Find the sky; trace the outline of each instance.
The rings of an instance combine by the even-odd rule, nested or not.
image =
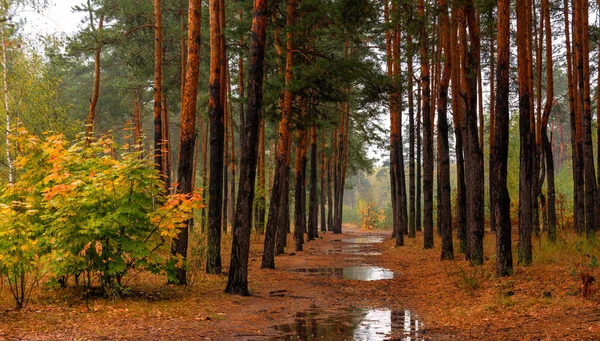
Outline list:
[[[71,8],[76,5],[82,4],[85,0],[50,0],[48,7],[39,13],[30,8],[22,7],[17,11],[17,18],[27,20],[24,29],[24,33],[30,37],[34,37],[38,35],[55,34],[70,34],[76,31],[78,26],[83,18],[85,14],[81,13],[73,13]]]

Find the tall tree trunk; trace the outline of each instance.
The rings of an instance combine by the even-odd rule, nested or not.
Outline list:
[[[191,0],[189,3],[188,16],[188,36],[186,68],[180,119],[180,134],[177,189],[177,193],[191,194],[193,190],[193,185],[194,177],[193,168],[196,134],[196,114],[197,92],[199,77],[199,65],[201,30],[201,9],[202,5],[201,0]],[[187,221],[185,228],[181,229],[176,240],[173,244],[171,252],[175,255],[179,255],[185,259],[187,256],[189,227],[193,226],[193,219]],[[177,279],[179,284],[187,284],[185,267],[177,270]]]
[[[440,196],[440,204],[438,208],[438,212],[440,227],[442,235],[442,247],[441,260],[453,259],[454,255],[452,239],[452,223],[450,172],[450,163],[448,133],[447,108],[448,103],[448,89],[450,81],[452,67],[453,69],[451,54],[451,30],[448,12],[448,6],[446,0],[439,0],[440,19],[441,45],[443,49],[444,63],[443,74],[440,80],[439,87],[438,118],[438,162],[439,174],[438,184]]]
[[[403,88],[400,81],[401,77],[401,62],[400,57],[401,39],[400,23],[397,23],[394,32],[394,47],[393,51],[394,59],[394,79],[396,80],[397,106],[396,110],[398,114],[398,118],[397,122],[398,126],[398,144],[396,149],[398,160],[398,172],[397,177],[400,186],[399,189],[400,190],[399,197],[400,203],[399,207],[400,211],[400,224],[402,237],[398,236],[396,240],[396,246],[404,245],[404,235],[408,235],[408,214],[407,209],[408,207],[406,185],[406,177],[403,148],[402,125],[402,114],[403,110],[402,106]],[[396,12],[395,4],[393,3],[392,10]],[[346,128],[346,141],[348,137],[348,128]],[[347,125],[349,122],[349,111],[347,117]],[[346,143],[346,155],[347,153],[348,143]],[[345,163],[347,163],[347,159],[345,156]]]
[[[596,120],[597,130],[597,151],[598,169],[597,167],[598,176],[597,183],[599,188],[600,188],[600,77],[597,77],[597,89],[596,116],[597,122]],[[600,70],[600,52],[598,55],[598,62],[597,66]],[[600,51],[600,39],[598,39],[598,51]],[[600,0],[597,1],[598,7],[600,7]],[[597,197],[600,198],[600,190]],[[558,125],[561,127],[563,125]]]
[[[282,116],[279,124],[278,147],[275,172],[270,200],[269,210],[265,234],[264,249],[261,267],[266,268],[274,269],[275,265],[274,258],[276,252],[279,254],[283,253],[286,239],[287,228],[286,219],[289,223],[288,187],[289,183],[289,152],[291,141],[290,123],[291,121],[293,98],[293,93],[291,89],[291,83],[293,80],[293,64],[294,38],[292,28],[295,22],[296,0],[289,0],[287,8],[286,25],[288,29],[286,33],[287,40],[286,45],[285,84],[282,106]],[[279,39],[275,39],[277,44]]]
[[[244,134],[241,140],[243,153],[240,164],[240,176],[233,232],[232,252],[227,286],[225,292],[243,295],[249,295],[248,284],[248,264],[253,203],[257,161],[259,125],[261,118],[263,95],[264,56],[268,0],[255,0],[253,9],[252,30],[252,37],[250,49],[250,64],[248,76],[248,88]]]
[[[171,181],[172,159],[171,161],[170,133],[169,112],[168,114],[166,97],[163,93],[162,97],[162,106],[161,104],[162,112],[161,122],[162,126],[162,150],[163,170],[162,170],[164,182],[164,188],[167,193],[171,193],[172,188]]]
[[[226,105],[223,106],[224,132],[224,144],[223,167],[222,171],[223,175],[223,191],[222,214],[222,231],[225,235],[227,233],[228,217],[228,209],[229,189],[230,185],[229,178],[229,167],[228,169],[229,161],[229,115],[228,110]],[[224,90],[223,86],[220,90]]]
[[[0,34],[2,46],[2,59],[3,93],[4,95],[3,100],[4,108],[6,116],[5,139],[6,149],[6,157],[8,172],[8,180],[9,184],[13,184],[15,181],[15,177],[13,161],[11,154],[10,147],[10,136],[12,128],[11,123],[11,114],[9,104],[9,90],[7,80],[8,69],[7,68],[8,64],[7,62],[6,39],[5,35],[4,24],[0,22]]]
[[[580,155],[580,145],[577,139],[577,130],[575,96],[575,83],[573,77],[573,59],[569,32],[571,28],[569,21],[569,11],[568,0],[563,0],[564,10],[565,34],[566,53],[569,106],[571,133],[572,157],[572,165],[574,188],[574,211],[573,209],[575,231],[581,234],[584,230],[584,224],[583,179],[581,172],[582,168]]]
[[[454,126],[455,140],[455,147],[457,170],[457,237],[459,241],[459,251],[467,254],[466,229],[466,203],[467,205],[466,197],[463,146],[463,126],[462,119],[465,110],[464,101],[460,93],[461,85],[461,54],[456,52],[451,54],[452,64],[456,66],[451,69],[452,78],[451,82],[452,102],[452,113]],[[454,1],[452,4],[452,27],[451,42],[452,46],[459,47],[462,43],[458,41],[459,23],[462,19],[462,9],[459,10],[457,5]]]
[[[324,131],[321,136],[322,141],[321,145],[320,158],[320,222],[320,228],[321,232],[327,232],[327,223],[325,207],[326,207],[326,161],[325,152],[326,144]]]
[[[483,263],[484,207],[484,187],[483,154],[478,140],[477,111],[477,73],[465,72],[465,77],[463,85],[466,110],[463,131],[465,135],[463,137],[465,149],[465,178],[470,180],[466,182],[467,212],[467,255],[472,265],[479,265]],[[468,0],[464,5],[464,11],[466,19],[466,26],[469,32],[468,45],[465,37],[464,44],[466,48],[465,65],[466,70],[479,70],[480,42],[479,28],[474,5],[472,0]]]
[[[205,124],[203,138],[202,146],[203,168],[202,174],[203,174],[202,182],[203,186],[203,191],[207,191],[207,185],[209,178],[208,166],[207,159],[208,155],[209,133],[209,120],[207,120]],[[201,220],[200,224],[202,233],[204,232],[207,219],[206,211],[207,211],[206,207],[202,207],[200,216]]]
[[[328,231],[334,231],[333,222],[333,214],[334,206],[332,190],[332,177],[333,169],[332,165],[334,157],[330,156],[328,160],[327,169],[327,195],[328,199],[327,200],[328,204],[327,221]]]
[[[403,235],[402,212],[402,197],[401,199],[402,184],[400,178],[402,175],[400,169],[400,155],[401,151],[400,132],[401,127],[400,120],[398,81],[399,71],[399,62],[397,59],[399,56],[399,31],[397,23],[392,23],[393,28],[386,31],[387,72],[387,74],[392,83],[391,89],[388,94],[389,109],[390,115],[390,177],[392,192],[392,204],[394,228],[393,229],[393,235],[396,239],[396,246],[400,246],[404,244]],[[384,14],[386,23],[389,23],[389,12],[387,0],[384,5]],[[395,13],[395,6],[392,2],[392,13]]]
[[[96,113],[96,107],[98,102],[100,89],[101,58],[102,42],[102,33],[104,22],[104,14],[100,14],[99,18],[98,27],[96,31],[96,48],[94,52],[94,72],[93,93],[90,102],[89,110],[87,119],[86,130],[87,137],[90,138],[93,132]],[[91,27],[94,28],[94,22],[90,2],[88,1],[90,20]],[[3,59],[5,59],[6,52],[6,48],[3,46]],[[4,32],[3,30],[2,33],[3,44],[5,43]],[[160,0],[154,1],[158,3],[158,8],[160,12]],[[12,175],[9,171],[9,176],[13,176]],[[12,183],[12,182],[9,178],[9,182]],[[12,167],[12,164],[8,165]],[[6,65],[5,60],[4,63]],[[156,16],[156,9],[155,14]]]
[[[305,145],[307,144],[306,131],[298,130],[296,134],[297,141],[295,153],[295,160],[294,173],[295,177],[294,200],[294,229],[295,251],[302,251],[304,242],[305,220],[303,205],[305,204],[305,198],[303,201],[303,196],[305,197],[304,185],[305,181],[305,175],[303,171],[305,154]],[[305,112],[304,106],[306,105],[303,102],[302,107],[303,115]],[[302,101],[306,101],[303,98]]]
[[[238,58],[238,80],[239,102],[239,109],[240,131],[240,136],[244,136],[244,126],[243,122],[245,122],[244,118],[244,101],[245,97],[244,78],[244,59],[242,53],[243,49],[240,48]],[[244,14],[243,9],[240,9],[239,14],[239,20],[240,24],[243,24],[243,16]],[[239,39],[239,45],[240,47],[244,46],[244,35],[242,32]],[[241,0],[235,0],[238,2]]]
[[[257,191],[257,197],[258,195],[255,223],[255,228],[257,232],[262,234],[264,231],[266,204],[265,168],[265,123],[264,119],[261,119],[259,131],[259,149],[258,172],[258,177],[257,182],[258,186]]]
[[[164,167],[163,150],[164,146],[162,145],[163,139],[162,126],[162,82],[163,64],[162,37],[162,15],[161,0],[154,0],[154,18],[155,22],[154,55],[155,60],[154,73],[154,110],[153,114],[154,124],[154,159],[155,167],[160,173],[162,177],[166,176],[163,172]]]
[[[510,198],[508,193],[507,180],[508,149],[509,143],[509,106],[510,46],[510,0],[498,0],[498,21],[497,25],[498,39],[498,49],[497,84],[494,127],[494,142],[490,144],[491,151],[490,162],[491,194],[493,198],[493,206],[496,230],[496,274],[501,277],[511,275],[513,267],[510,210]]]
[[[421,87],[421,82],[417,79],[417,107],[416,130],[416,180],[416,192],[415,205],[416,203],[415,212],[415,230],[418,232],[422,231],[422,218],[421,203],[422,181],[422,167],[421,158],[422,152],[421,148],[422,144],[421,130],[422,124],[422,109],[421,100],[422,96]]]
[[[556,213],[555,194],[554,171],[554,164],[552,146],[551,141],[547,134],[548,121],[553,107],[554,101],[553,59],[553,50],[549,0],[542,0],[542,13],[545,26],[546,60],[546,102],[544,108],[543,116],[541,124],[542,129],[541,134],[543,148],[546,160],[547,184],[547,200],[548,206],[547,210],[548,230],[548,236],[550,241],[556,241]]]
[[[134,149],[136,152],[140,152],[143,150],[142,143],[143,143],[142,138],[141,115],[140,110],[140,103],[141,101],[138,94],[138,90],[132,90],[132,96],[134,107],[133,113],[134,135]]]
[[[534,76],[536,84],[535,87],[536,92],[535,96],[536,104],[535,120],[538,125],[534,125],[535,141],[535,153],[532,182],[532,218],[533,232],[538,238],[540,235],[539,207],[538,200],[541,194],[542,184],[539,177],[543,176],[541,164],[542,150],[541,125],[542,95],[542,58],[543,40],[541,37],[543,29],[543,19],[541,16],[539,27],[537,21],[536,6],[533,6],[533,27],[535,31],[532,36],[534,45],[536,50],[536,71]]]
[[[416,223],[415,182],[415,133],[413,89],[413,65],[412,38],[409,33],[407,36],[407,54],[408,62],[407,60],[408,67],[407,71],[408,85],[408,104],[409,138],[409,221],[408,225],[409,233],[409,238],[416,238]]]
[[[209,95],[210,139],[210,176],[209,193],[207,258],[206,271],[210,274],[221,274],[221,257],[220,252],[221,234],[223,186],[224,124],[224,109],[221,103],[221,73],[225,71],[221,69],[220,30],[219,26],[220,16],[220,0],[209,0],[210,52]]]
[[[236,177],[236,155],[235,148],[236,144],[235,137],[235,132],[233,114],[233,109],[231,89],[231,82],[229,68],[227,62],[227,66],[226,70],[227,74],[227,78],[228,100],[227,98],[229,117],[229,140],[231,148],[230,147],[229,166],[229,171],[231,175],[229,199],[227,203],[228,207],[228,215],[230,218],[230,225],[234,227],[235,201]],[[240,124],[243,126],[243,123]]]
[[[345,156],[347,137],[346,131],[348,123],[347,108],[349,103],[345,102],[342,105],[342,109],[340,112],[340,120],[338,134],[336,163],[334,181],[335,210],[334,221],[334,234],[342,234],[342,225],[343,199],[345,179],[344,169],[346,160]],[[348,55],[348,42],[346,42],[346,55]]]
[[[495,130],[494,126],[495,122],[495,103],[496,105],[495,93],[495,54],[494,32],[492,30],[489,37],[490,55],[490,106],[489,110],[490,112],[489,135],[489,145],[490,155],[493,147]],[[492,173],[493,165],[490,157],[488,161],[489,175],[488,179],[489,195],[490,225],[491,232],[496,232],[496,223],[495,211],[493,202],[495,197],[492,194]],[[493,7],[488,14],[488,20],[495,20],[493,11]]]
[[[218,20],[219,32],[219,40],[218,44],[220,51],[219,55],[220,71],[219,77],[220,89],[220,104],[223,109],[224,141],[223,156],[223,191],[222,214],[222,227],[223,233],[227,233],[228,219],[228,204],[230,184],[228,168],[229,164],[229,144],[231,143],[229,140],[229,115],[227,101],[227,91],[228,85],[227,81],[228,67],[224,34],[226,25],[225,16],[225,0],[219,0],[219,7],[220,7]]]
[[[519,106],[520,150],[520,174],[519,197],[519,239],[518,260],[519,264],[530,265],[532,260],[531,245],[532,223],[532,187],[534,147],[534,138],[530,124],[533,113],[531,106],[530,69],[529,65],[532,61],[529,58],[528,47],[528,42],[531,38],[531,0],[527,0],[517,2],[517,38],[518,60]]]
[[[577,65],[579,88],[579,97],[582,119],[582,143],[585,191],[585,209],[586,231],[588,237],[592,237],[598,229],[597,225],[600,221],[600,207],[596,204],[600,204],[597,197],[597,187],[593,153],[591,120],[592,122],[590,89],[589,36],[590,32],[589,27],[589,5],[588,0],[578,0],[579,18],[579,34],[576,43],[577,49],[580,50],[577,61]]]
[[[433,248],[434,244],[433,225],[433,165],[434,161],[433,148],[433,136],[430,103],[431,105],[429,71],[428,40],[427,34],[425,26],[426,21],[424,0],[418,0],[418,14],[422,23],[419,34],[421,71],[422,97],[423,138],[423,164],[424,176],[423,181],[424,203],[424,219],[423,223],[424,227],[424,249]]]
[[[310,174],[309,187],[309,205],[308,212],[309,216],[308,223],[308,240],[313,240],[318,237],[318,214],[319,208],[317,196],[317,138],[316,127],[313,122],[310,132],[311,142]]]

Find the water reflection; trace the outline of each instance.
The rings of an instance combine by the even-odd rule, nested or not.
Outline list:
[[[316,310],[297,313],[295,323],[275,326],[279,334],[270,340],[328,340],[334,341],[342,340],[369,341],[390,340],[393,336],[395,340],[414,341],[423,340],[423,324],[419,322],[418,317],[407,310],[375,309],[360,309],[358,310],[345,310],[331,314]]]
[[[385,238],[381,236],[367,236],[363,237],[359,237],[343,239],[342,241],[346,243],[363,244],[374,244],[383,242]]]
[[[391,270],[384,268],[374,266],[363,265],[359,266],[355,266],[342,268],[309,268],[297,269],[294,271],[316,276],[330,276],[334,278],[350,280],[370,281],[390,279],[394,278],[394,274]]]

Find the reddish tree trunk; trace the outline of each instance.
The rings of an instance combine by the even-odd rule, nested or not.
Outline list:
[[[291,138],[290,125],[292,112],[293,96],[290,86],[293,79],[293,62],[294,38],[292,28],[295,22],[296,0],[289,0],[287,8],[286,25],[289,29],[286,34],[287,38],[286,45],[285,86],[282,107],[282,116],[279,124],[278,145],[275,173],[273,180],[267,224],[265,232],[264,250],[261,267],[274,269],[275,265],[274,259],[276,250],[278,254],[283,253],[285,245],[287,229],[286,219],[289,223],[288,191],[289,179],[289,152],[291,144]],[[276,43],[279,39],[275,39]]]
[[[178,178],[177,193],[191,194],[193,190],[194,174],[193,160],[196,160],[194,155],[196,135],[196,104],[199,75],[199,64],[201,29],[201,0],[193,0],[189,2],[188,17],[188,35],[186,70],[183,92],[180,120],[180,127],[178,173]],[[194,225],[191,218],[186,225],[179,233],[177,239],[173,244],[172,251],[175,255],[180,255],[185,259],[187,256],[189,228]],[[186,284],[186,270],[182,268],[177,271],[177,279],[179,284]]]

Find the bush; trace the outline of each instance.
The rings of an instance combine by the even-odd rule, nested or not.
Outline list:
[[[82,139],[71,145],[61,135],[47,136],[43,141],[21,129],[13,140],[18,147],[16,154],[17,181],[3,190],[1,194],[2,210],[7,212],[0,221],[0,235],[15,235],[11,240],[0,243],[0,267],[9,278],[19,276],[19,271],[29,273],[35,268],[35,260],[46,259],[51,273],[58,278],[69,275],[82,276],[87,288],[99,283],[109,296],[118,296],[123,284],[122,279],[131,269],[146,270],[156,273],[169,274],[168,267],[184,267],[183,259],[171,256],[170,245],[187,220],[192,217],[192,210],[200,205],[199,195],[165,194],[162,181],[151,160],[141,158],[140,154],[117,146],[111,138],[101,138],[92,142]],[[13,256],[18,250],[22,250],[24,257]],[[119,151],[119,157],[113,157]]]
[[[371,195],[370,195],[365,199],[360,199],[357,206],[358,212],[358,216],[360,224],[360,228],[369,230],[381,228],[386,219],[385,213],[383,209],[378,209]]]

